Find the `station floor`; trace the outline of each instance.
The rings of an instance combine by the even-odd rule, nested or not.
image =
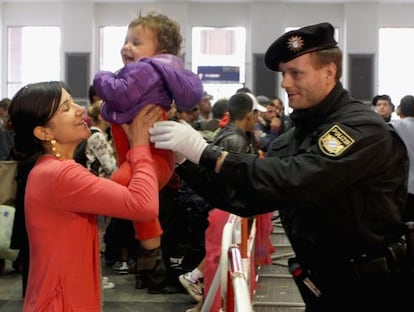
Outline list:
[[[196,304],[190,295],[186,293],[181,293],[168,295],[148,294],[146,289],[140,290],[135,289],[135,279],[134,274],[120,275],[115,273],[109,268],[102,269],[105,276],[108,276],[110,281],[115,283],[115,287],[111,289],[107,289],[103,290],[103,312],[184,312],[188,309],[196,305]],[[0,312],[22,312],[22,290],[21,275],[12,269],[10,262],[6,261],[6,266],[3,272],[0,276]],[[81,281],[79,287],[82,287]]]
[[[275,221],[271,240],[277,251],[272,255],[273,265],[262,266],[257,272],[258,276],[258,285],[252,303],[255,312],[304,312],[304,305],[299,293],[287,269],[287,258],[292,255],[292,250],[281,226]],[[110,267],[102,266],[102,274],[108,277],[111,282],[115,283],[115,288],[103,290],[103,305],[102,312],[184,312],[197,304],[194,300],[183,288],[183,293],[167,295],[148,294],[146,289],[140,290],[135,290],[135,278],[134,274],[121,275],[114,273]],[[6,267],[0,277],[0,312],[22,312],[22,286],[20,273],[13,270],[10,261],[6,261]],[[83,287],[81,281],[79,287]]]

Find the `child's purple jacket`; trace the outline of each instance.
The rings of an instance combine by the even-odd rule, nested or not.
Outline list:
[[[102,71],[97,73],[94,78],[94,85],[98,96],[102,98],[103,102],[101,109],[101,115],[107,121],[114,124],[121,124],[131,122],[138,112],[147,104],[153,103],[160,106],[168,111],[173,100],[178,110],[183,111],[187,111],[191,110],[198,105],[201,100],[203,92],[203,86],[201,81],[196,74],[191,71],[184,69],[184,65],[179,57],[169,54],[160,54],[153,57],[140,59],[139,61],[125,65],[118,73],[114,73],[107,71]]]

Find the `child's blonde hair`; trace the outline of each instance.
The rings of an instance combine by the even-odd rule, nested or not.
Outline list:
[[[171,19],[167,16],[160,13],[156,11],[152,11],[143,16],[141,15],[130,22],[128,26],[129,29],[139,26],[152,30],[155,34],[157,39],[158,47],[159,51],[163,51],[163,53],[167,53],[172,54],[178,56],[180,52],[183,39],[182,35],[180,33],[180,25],[175,21]]]

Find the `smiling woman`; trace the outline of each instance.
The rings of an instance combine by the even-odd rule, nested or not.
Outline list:
[[[10,111],[11,121],[16,134],[15,139],[16,150],[24,156],[21,163],[29,162],[33,164],[27,179],[24,198],[24,209],[30,249],[30,271],[25,298],[23,311],[62,311],[85,310],[97,312],[101,310],[101,296],[99,246],[97,219],[97,214],[137,221],[153,220],[158,214],[158,183],[149,146],[149,129],[161,115],[161,109],[150,105],[144,108],[128,126],[122,125],[132,147],[125,158],[132,170],[132,178],[128,185],[124,186],[105,178],[98,177],[72,159],[74,150],[78,143],[89,136],[90,132],[83,118],[83,108],[73,102],[67,87],[62,82],[54,81],[28,85],[19,90],[12,100]],[[80,281],[83,286],[79,288]]]
[[[39,154],[44,153],[57,155],[59,154],[58,158],[67,159],[72,159],[74,148],[81,141],[89,136],[90,132],[83,118],[84,111],[82,107],[73,102],[67,88],[63,83],[57,82],[47,82],[45,83],[31,84],[26,86],[19,91],[13,99],[10,109],[10,113],[14,130],[16,135],[16,149],[26,154]],[[30,108],[34,118],[29,120],[22,120],[20,116]]]

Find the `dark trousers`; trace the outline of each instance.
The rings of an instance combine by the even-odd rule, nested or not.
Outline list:
[[[105,259],[108,264],[110,264],[120,259],[121,249],[124,248],[128,249],[128,256],[135,256],[138,250],[139,246],[139,242],[134,238],[135,233],[132,221],[128,220],[115,218],[111,218],[111,220],[105,232],[104,241],[106,246],[105,251]]]

